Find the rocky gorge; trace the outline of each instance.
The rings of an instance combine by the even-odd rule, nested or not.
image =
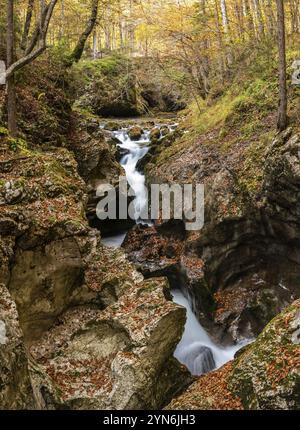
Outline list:
[[[298,198],[300,180],[299,159],[300,143],[297,125],[271,138],[262,150],[264,161],[255,173],[251,170],[254,156],[245,142],[239,141],[226,152],[215,143],[212,130],[182,145],[192,132],[185,113],[142,118],[108,119],[84,112],[75,104],[73,111],[60,92],[67,118],[60,118],[72,127],[60,131],[59,114],[51,112],[57,120],[57,132],[63,137],[58,142],[55,136],[45,145],[35,142],[36,128],[27,140],[12,140],[4,127],[0,127],[0,235],[1,266],[0,271],[0,409],[94,409],[98,410],[143,409],[299,409],[300,402],[299,219]],[[134,173],[147,184],[201,182],[205,184],[205,226],[200,232],[186,232],[184,220],[160,220],[146,223],[121,221],[103,222],[96,217],[97,188],[106,182],[117,188],[119,176],[128,173],[128,156],[132,149],[120,144],[120,133],[139,151],[146,133],[148,150],[134,159]],[[202,372],[191,372],[179,360],[178,348],[188,327],[187,320],[194,318],[193,330],[208,337],[207,344],[197,349],[195,358],[201,357]],[[80,95],[80,108],[91,102],[90,93]],[[112,248],[109,237],[121,234],[122,238]],[[231,350],[225,361],[217,363],[218,354]],[[248,183],[254,176],[259,184]]]

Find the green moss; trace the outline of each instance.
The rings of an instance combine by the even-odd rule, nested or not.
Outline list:
[[[0,126],[0,136],[8,136],[9,133],[8,132],[7,128]]]
[[[27,150],[27,143],[24,139],[20,138],[16,138],[8,137],[7,140],[9,149],[15,152],[18,150]]]

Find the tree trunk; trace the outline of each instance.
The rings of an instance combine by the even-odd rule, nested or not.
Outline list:
[[[278,114],[277,128],[281,131],[285,129],[287,125],[287,94],[286,71],[286,57],[285,34],[285,26],[284,9],[283,0],[276,0],[277,4],[278,26],[278,36],[279,58],[279,88],[280,98]]]
[[[33,15],[34,3],[35,0],[28,0],[25,22],[22,37],[21,44],[21,48],[24,52],[25,51],[27,44],[28,37],[31,25],[32,15]]]
[[[98,31],[94,30],[93,35],[93,59],[95,60],[97,57],[97,32]]]
[[[92,0],[91,9],[91,13],[87,24],[86,27],[80,36],[78,41],[71,55],[70,62],[70,66],[74,61],[77,62],[81,59],[83,53],[86,42],[88,38],[92,32],[96,24],[98,13],[98,1],[100,0]]]
[[[215,23],[217,31],[218,40],[219,56],[219,65],[221,77],[222,81],[223,81],[224,76],[226,68],[226,62],[224,58],[223,51],[224,53],[224,47],[221,29],[220,25],[219,12],[217,0],[215,0],[214,3],[214,13]]]
[[[16,107],[16,101],[15,78],[13,73],[11,76],[7,78],[7,104],[8,124],[8,128],[9,132],[12,137],[17,137]],[[7,69],[13,64],[14,60],[14,0],[7,0]]]
[[[247,28],[250,41],[254,34],[254,24],[252,15],[249,3],[249,0],[244,0],[243,5],[244,15],[247,21]]]
[[[253,4],[255,12],[257,24],[258,36],[260,40],[264,35],[264,24],[263,20],[262,13],[259,0],[253,0]]]
[[[270,35],[274,35],[275,31],[275,18],[273,12],[272,0],[266,0],[265,11],[266,14],[268,31],[269,31]]]

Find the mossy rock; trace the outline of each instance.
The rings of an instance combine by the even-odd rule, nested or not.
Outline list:
[[[129,136],[131,140],[137,141],[140,140],[143,134],[143,129],[140,127],[138,126],[134,126],[136,127],[132,127],[128,132],[128,136]]]
[[[297,300],[280,315],[273,319],[254,343],[238,356],[233,365],[233,371],[229,379],[229,386],[233,393],[241,398],[243,405],[246,409],[300,409],[300,300]]]

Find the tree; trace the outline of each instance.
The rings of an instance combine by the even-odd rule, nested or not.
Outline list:
[[[14,74],[9,75],[11,76],[7,76],[7,101],[8,123],[8,130],[12,136],[16,136],[17,131],[16,116],[16,106],[15,83],[15,79]],[[13,0],[7,0],[7,68],[10,68],[12,66],[14,57],[14,4]]]
[[[279,93],[280,97],[278,113],[277,128],[281,131],[285,129],[287,125],[287,85],[286,81],[287,77],[286,72],[286,53],[285,30],[285,20],[283,0],[276,0],[277,4],[278,28],[278,36],[279,58]]]
[[[98,6],[99,0],[92,0],[91,7],[91,13],[85,28],[81,35],[80,36],[76,45],[71,55],[70,61],[70,65],[74,62],[78,62],[82,56],[86,42],[89,37],[93,31],[96,24],[98,13]]]
[[[44,52],[46,48],[46,40],[49,24],[56,4],[58,0],[51,0],[47,5],[43,5],[39,19],[29,44],[26,48],[23,56],[15,61],[15,45],[14,22],[14,0],[7,0],[7,69],[6,73],[7,85],[7,101],[8,123],[8,130],[12,136],[17,136],[16,105],[15,78],[15,73],[34,60]]]
[[[33,13],[34,5],[35,0],[28,0],[25,22],[22,36],[21,45],[21,49],[24,50],[26,49],[28,37],[31,25],[32,17]]]

